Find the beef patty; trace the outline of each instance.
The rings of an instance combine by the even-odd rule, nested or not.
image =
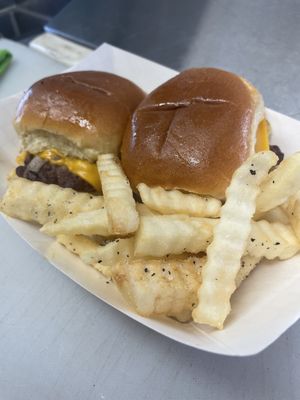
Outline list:
[[[43,159],[38,156],[35,156],[31,154],[27,154],[26,158],[23,165],[16,168],[16,172],[17,176],[33,181],[39,181],[48,184],[55,184],[60,186],[64,188],[71,188],[79,192],[95,193],[95,188],[87,182],[80,177],[70,171],[69,171],[67,167],[58,165],[52,164],[48,161]]]

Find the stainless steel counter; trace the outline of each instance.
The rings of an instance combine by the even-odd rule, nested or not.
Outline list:
[[[231,0],[227,1],[217,0],[154,0],[150,2],[134,0],[102,0],[72,0],[65,9],[49,22],[47,29],[95,48],[104,41],[178,70],[194,66],[215,66],[231,70],[246,77],[260,88],[268,105],[272,108],[293,116],[300,116],[300,99],[298,94],[300,89],[300,76],[298,69],[300,58],[300,2],[296,0],[251,0]]]
[[[169,340],[140,325],[102,303],[61,274],[35,253],[1,220],[0,230],[0,399],[11,400],[69,399],[75,400],[142,399],[269,400],[298,400],[300,396],[299,370],[300,366],[300,326],[299,322],[261,354],[248,358],[228,358],[197,351]],[[110,26],[111,43],[180,69],[196,65],[218,66],[232,70],[246,77],[260,88],[268,106],[300,119],[300,75],[298,71],[300,63],[300,2],[296,0],[253,1],[194,1],[191,8],[189,1],[181,2],[189,11],[189,17],[182,7],[173,2],[160,1],[161,9],[156,20],[151,12],[151,2],[125,2],[118,13],[95,14],[95,9],[89,8],[87,0],[83,3],[86,11],[76,20],[75,10],[72,15],[74,25],[78,25],[82,32],[98,28],[85,25],[84,14],[97,15],[98,25]],[[186,22],[169,43],[160,40],[156,27],[160,26],[161,32],[173,30],[172,20],[181,17]],[[147,12],[151,21],[137,21],[141,7]],[[128,35],[128,27],[134,19],[136,31]],[[100,35],[97,45],[108,38]],[[98,3],[113,5],[116,0]],[[152,24],[151,33],[145,29]],[[108,20],[114,17],[114,26]],[[70,34],[70,25],[65,30]]]

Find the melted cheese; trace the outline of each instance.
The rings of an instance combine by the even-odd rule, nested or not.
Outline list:
[[[91,163],[85,160],[81,160],[76,158],[67,157],[63,156],[60,152],[55,149],[50,149],[38,153],[39,157],[47,160],[51,163],[57,165],[62,165],[67,166],[68,170],[80,177],[86,181],[91,185],[98,191],[102,190],[101,189],[101,185],[99,175],[97,168],[96,163]],[[17,157],[17,164],[24,164],[27,152],[21,152]]]
[[[257,130],[256,142],[255,149],[256,152],[262,151],[269,150],[269,137],[268,124],[266,120],[267,119],[265,119],[260,122],[260,123]]]
[[[22,152],[16,157],[16,161],[18,165],[22,165],[24,164],[27,153],[28,152],[24,151]]]

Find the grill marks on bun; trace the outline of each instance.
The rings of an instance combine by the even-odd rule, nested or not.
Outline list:
[[[134,187],[139,183],[145,183],[150,186],[160,186],[166,189],[176,188],[191,192],[222,198],[234,171],[254,150],[255,135],[257,127],[256,113],[264,107],[261,98],[253,87],[234,74],[213,68],[203,68],[184,71],[159,87],[147,96],[134,113],[131,124],[125,134],[122,147],[122,162],[126,173]]]

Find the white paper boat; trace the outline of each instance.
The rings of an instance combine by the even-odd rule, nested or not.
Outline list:
[[[223,331],[213,330],[193,323],[181,324],[171,319],[148,319],[138,316],[124,301],[114,286],[106,284],[106,279],[91,268],[86,266],[75,256],[69,253],[62,247],[39,232],[38,228],[30,224],[3,216],[14,230],[31,246],[50,261],[53,265],[91,293],[123,313],[154,330],[170,338],[198,349],[226,355],[245,356],[260,352],[274,341],[300,317],[300,255],[283,262],[266,262],[259,266],[245,282],[233,297],[232,302],[233,311],[227,321]],[[148,92],[176,74],[177,72],[104,43],[72,70],[92,69],[112,72],[131,80]],[[0,196],[5,192],[6,176],[14,166],[19,147],[18,139],[11,124],[19,97],[18,95],[0,101]],[[272,143],[278,144],[287,155],[300,149],[300,122],[268,109],[268,117],[273,129]]]

